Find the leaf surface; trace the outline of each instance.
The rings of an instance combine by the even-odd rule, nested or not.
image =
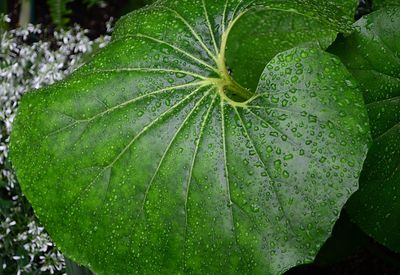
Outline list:
[[[400,1],[398,0],[374,0],[373,3],[373,8],[374,10],[378,10],[383,8],[390,7],[400,6]]]
[[[347,66],[359,82],[362,87],[369,115],[374,143],[368,154],[360,182],[360,190],[350,199],[349,208],[351,216],[369,235],[396,251],[400,251],[400,236],[396,233],[400,226],[399,218],[400,212],[399,190],[400,176],[400,40],[400,8],[386,8],[373,13],[359,20],[355,25],[358,30],[335,46],[332,51],[338,55]]]
[[[169,274],[173,273],[218,274],[278,274],[297,264],[312,261],[321,245],[329,235],[341,208],[348,198],[357,188],[357,180],[366,151],[369,137],[367,118],[362,97],[350,74],[337,58],[318,49],[284,47],[272,49],[278,55],[268,60],[254,93],[244,88],[230,76],[225,59],[229,31],[240,24],[239,15],[260,9],[273,14],[275,9],[266,9],[265,1],[160,1],[155,5],[123,18],[117,26],[113,41],[88,64],[81,68],[65,81],[24,96],[13,130],[11,156],[24,192],[54,240],[65,254],[100,274]],[[293,47],[307,40],[312,44],[326,33],[294,38],[287,45]],[[325,24],[333,28],[328,36],[345,26],[332,19]],[[288,2],[283,4],[276,1],[277,8],[290,10]],[[312,15],[304,9],[304,14],[296,11],[303,18]]]
[[[295,5],[290,1],[269,1],[267,6],[263,9],[255,9],[243,14],[239,24],[231,31],[226,56],[232,74],[236,81],[243,85],[243,86],[252,90],[256,89],[259,77],[264,68],[266,63],[282,50],[290,49],[295,45],[302,45],[313,44],[324,49],[326,48],[335,40],[337,32],[349,32],[347,24],[353,21],[353,16],[355,9],[354,1],[350,0],[342,0],[333,2],[326,0],[322,6],[320,1],[297,1]],[[264,12],[271,9],[274,12]]]

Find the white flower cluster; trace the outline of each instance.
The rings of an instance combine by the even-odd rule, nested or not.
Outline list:
[[[64,270],[65,264],[63,255],[55,248],[48,235],[44,232],[44,228],[37,225],[36,221],[31,221],[27,226],[24,231],[17,233],[17,237],[13,237],[12,242],[7,243],[10,247],[14,247],[18,250],[12,257],[16,264],[10,267],[17,266],[17,270],[11,270],[17,274],[26,273],[34,273],[38,271],[54,274],[58,270],[60,274]],[[16,226],[16,221],[10,221],[10,217],[7,217],[5,222],[9,224],[2,224],[2,229],[7,228],[5,233],[9,234],[13,231],[10,227],[11,223]],[[7,270],[8,264],[3,258],[2,270]],[[5,244],[1,243],[0,247],[4,249],[7,247],[1,247]],[[23,253],[19,253],[17,252],[23,248]],[[4,237],[1,234],[0,237]]]
[[[44,34],[40,26],[29,25],[25,28],[21,28],[4,32],[0,38],[0,222],[0,274],[42,273],[46,274],[63,273],[65,268],[64,257],[56,248],[45,231],[38,223],[29,204],[21,193],[15,174],[7,161],[9,140],[12,129],[12,125],[20,99],[23,94],[53,83],[62,79],[82,64],[85,55],[92,53],[95,47],[102,48],[111,40],[109,34],[93,41],[87,35],[87,31],[77,26],[65,31],[55,31],[50,37]],[[111,33],[111,22],[107,22],[107,30]],[[0,20],[9,21],[7,17]]]

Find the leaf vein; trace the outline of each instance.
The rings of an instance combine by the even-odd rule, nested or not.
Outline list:
[[[96,176],[93,181],[88,184],[80,193],[76,199],[71,203],[67,209],[72,209],[72,207],[76,204],[83,194],[89,190],[94,184],[98,178],[106,169],[111,168],[130,147],[136,140],[146,132],[161,119],[191,97],[199,91],[202,87],[199,87],[199,88],[195,90],[180,101],[171,107],[151,122],[145,126],[143,128],[138,134],[134,136],[131,140],[111,162],[102,169],[101,170]]]
[[[292,139],[292,138],[269,122],[262,118],[258,115],[249,109],[248,110],[249,112],[258,119],[272,127],[272,128],[280,133],[280,134],[285,136],[288,137],[288,140],[293,146],[300,147],[302,146]]]
[[[371,107],[371,106],[383,103],[389,102],[395,100],[400,99],[400,94],[399,96],[391,97],[392,98],[383,99],[371,102],[367,104],[366,105],[366,106]]]
[[[400,127],[400,122],[399,122],[395,124],[390,128],[380,135],[377,137],[372,139],[375,141],[382,139],[384,137],[389,133],[398,127]]]
[[[225,121],[224,106],[224,101],[221,97],[220,103],[221,113],[221,124],[222,138],[223,150],[224,166],[225,174],[226,194],[228,201],[229,204],[233,203],[231,196],[229,177],[228,167],[227,162],[227,157],[226,153],[227,149],[226,144]],[[236,229],[235,225],[235,221],[233,211],[233,207],[229,206],[228,206],[230,213],[231,221],[231,225],[235,241],[235,243],[240,252],[243,256],[243,259],[247,259],[238,241]]]
[[[208,12],[206,7],[205,0],[202,0],[202,4],[205,18],[206,18],[207,23],[210,34],[214,48],[216,57],[218,54],[218,49],[214,33],[212,29],[212,26],[210,21],[209,18]]]
[[[209,64],[202,60],[198,58],[184,50],[172,44],[162,40],[146,35],[138,33],[136,36],[139,37],[147,38],[148,39],[156,42],[162,44],[166,45],[187,56],[193,60],[205,66],[214,71],[216,71],[216,69]]]
[[[195,151],[193,155],[191,164],[189,172],[188,182],[186,187],[185,194],[184,210],[185,212],[185,242],[187,238],[188,222],[188,213],[187,206],[189,194],[190,187],[192,178],[192,174],[195,162],[198,152],[200,142],[205,127],[210,113],[214,106],[215,99],[217,98],[217,94],[215,94],[209,107],[204,117],[200,127],[198,138],[196,142],[195,149]],[[186,251],[186,247],[185,246],[184,253],[184,257],[182,258],[185,258]]]
[[[176,138],[186,124],[186,123],[203,100],[209,95],[212,88],[210,88],[198,101],[183,121],[178,129],[173,136],[163,154],[155,171],[146,189],[142,203],[142,207],[141,209],[143,213],[148,194],[153,183],[161,167],[164,162],[165,158],[171,147]]]
[[[158,72],[173,73],[177,73],[189,75],[194,77],[197,78],[204,80],[206,79],[206,77],[192,72],[181,70],[162,68],[144,68],[135,67],[131,68],[123,68],[105,69],[95,70],[90,73],[107,72],[131,72],[135,71],[144,72]]]
[[[241,122],[242,125],[246,135],[253,148],[259,159],[264,167],[264,169],[269,178],[271,182],[271,185],[275,193],[276,197],[281,209],[284,216],[293,234],[296,235],[296,231],[295,231],[290,219],[289,218],[286,212],[278,191],[274,183],[275,181],[271,176],[268,170],[268,168],[261,157],[261,156],[252,139],[250,136],[241,116],[237,110],[238,109],[234,108],[236,114]]]
[[[201,46],[216,63],[218,62],[216,57],[205,44],[201,38],[200,36],[193,28],[186,19],[175,10],[170,8],[165,8],[168,10],[174,13],[178,19],[182,21],[187,27],[190,31],[195,39],[199,42]]]
[[[46,135],[45,138],[46,138],[53,135],[63,131],[78,124],[85,122],[90,122],[99,117],[130,104],[146,98],[163,92],[172,90],[177,89],[185,88],[193,86],[202,85],[202,82],[198,81],[200,82],[186,83],[188,84],[177,85],[165,88],[145,94],[134,98],[119,104],[110,108],[91,117],[86,119],[75,119],[75,121],[74,122],[56,130]]]

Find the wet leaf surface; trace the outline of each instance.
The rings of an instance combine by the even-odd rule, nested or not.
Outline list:
[[[231,77],[225,58],[229,32],[241,24],[240,17],[252,12],[280,16],[282,11],[312,18],[318,11],[316,1],[306,1],[301,5],[271,1],[266,7],[265,1],[161,1],[156,5],[124,17],[117,25],[113,41],[90,62],[64,81],[24,97],[13,130],[11,156],[24,192],[60,249],[73,260],[88,266],[98,274],[157,273],[234,274],[278,274],[300,263],[311,262],[322,244],[328,237],[344,203],[356,189],[369,138],[367,116],[360,91],[351,75],[337,58],[317,48],[306,48],[325,36],[348,30],[344,13],[337,11],[328,3],[319,12],[322,23],[333,30],[306,36],[293,36],[286,46],[271,49],[254,91],[244,88]],[[247,24],[243,31],[256,27]],[[261,58],[254,50],[254,59]]]
[[[400,1],[398,0],[373,0],[373,9],[376,10],[377,10],[388,7],[393,7],[400,6]]]
[[[400,26],[400,8],[386,8],[370,14],[356,23],[357,31],[337,44],[332,51],[340,56],[342,60],[360,83],[362,87],[369,115],[374,143],[368,154],[360,182],[360,189],[350,201],[349,210],[352,218],[369,234],[395,251],[400,251],[400,237],[397,233],[400,223],[398,218],[400,214],[400,144],[399,139],[400,133],[400,34],[398,30]]]

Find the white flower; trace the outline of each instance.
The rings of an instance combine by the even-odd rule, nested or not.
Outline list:
[[[13,274],[45,272],[54,273],[65,269],[65,263],[63,255],[58,251],[43,227],[39,225],[31,214],[25,212],[27,207],[25,198],[21,193],[13,170],[7,167],[8,149],[12,127],[20,99],[24,93],[31,92],[62,79],[83,64],[80,58],[85,54],[92,52],[94,43],[99,44],[102,48],[111,40],[110,36],[105,36],[94,41],[90,40],[87,35],[88,31],[76,25],[68,31],[56,31],[53,35],[52,43],[44,41],[28,42],[28,38],[36,36],[42,33],[41,26],[28,25],[26,28],[7,31],[0,36],[0,180],[7,182],[6,189],[9,195],[11,206],[6,216],[0,211],[0,255],[3,259],[2,269],[6,270],[17,263],[17,269],[13,270]],[[5,251],[4,247],[11,247],[16,249],[13,251]],[[111,23],[107,23],[107,30],[111,30]],[[10,20],[7,16],[3,20],[8,23]]]

